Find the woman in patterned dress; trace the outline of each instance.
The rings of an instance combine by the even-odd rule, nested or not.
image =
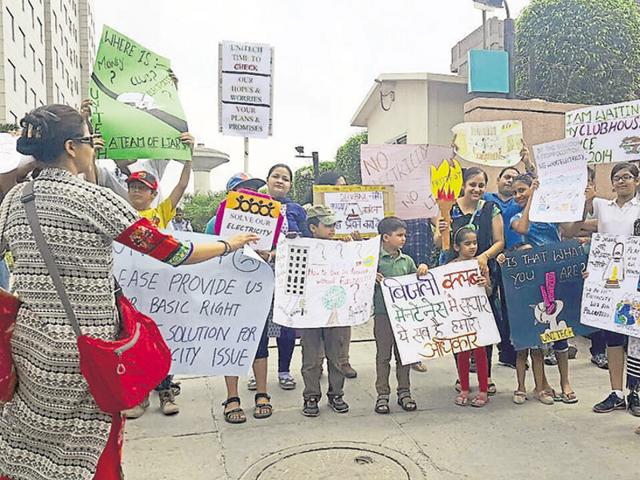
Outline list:
[[[99,410],[80,371],[76,338],[33,237],[21,198],[25,184],[19,184],[8,193],[0,208],[0,245],[7,244],[14,257],[13,289],[23,302],[18,314],[12,340],[12,354],[18,375],[18,385],[13,400],[0,407],[0,480],[108,480],[121,478],[120,457],[123,422],[120,415],[111,416]],[[125,201],[109,190],[84,181],[78,176],[89,169],[93,160],[93,139],[80,113],[67,106],[51,105],[32,110],[21,122],[22,135],[18,141],[18,149],[21,153],[34,156],[43,170],[34,182],[35,201],[39,220],[60,272],[65,288],[83,333],[97,338],[116,340],[120,327],[116,315],[112,269],[112,242],[117,241],[174,266],[201,262],[239,248],[256,239],[254,235],[243,234],[232,238],[227,242],[214,242],[197,246],[160,233],[148,220],[141,219]]]

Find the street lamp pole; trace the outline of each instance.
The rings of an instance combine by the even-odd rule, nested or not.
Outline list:
[[[310,155],[304,155],[304,146],[296,146],[295,149],[297,153],[296,158],[303,158],[312,159],[313,171],[314,181],[316,181],[320,175],[319,168],[319,155],[317,151],[313,151]]]

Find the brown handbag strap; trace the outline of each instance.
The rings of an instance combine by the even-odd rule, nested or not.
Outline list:
[[[30,224],[37,247],[46,265],[60,299],[73,329],[78,338],[82,335],[76,316],[67,294],[57,265],[50,249],[44,237],[41,227],[35,203],[34,185],[34,181],[30,181],[24,188],[21,200],[25,208],[27,218]]]

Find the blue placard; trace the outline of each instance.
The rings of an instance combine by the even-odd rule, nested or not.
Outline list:
[[[468,86],[468,93],[474,93],[478,92],[487,93],[509,93],[509,56],[507,52],[502,50],[470,50],[468,53],[469,73]]]
[[[579,243],[574,240],[550,244],[525,250],[520,250],[507,254],[507,260],[502,266],[502,275],[512,342],[516,350],[540,347],[558,340],[591,333],[595,330],[580,324],[580,310],[583,284],[582,271],[586,268],[587,257]]]

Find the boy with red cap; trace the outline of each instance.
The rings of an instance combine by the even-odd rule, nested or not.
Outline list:
[[[149,219],[160,229],[165,229],[176,214],[176,208],[181,199],[188,185],[192,169],[191,162],[184,162],[182,172],[178,183],[168,197],[160,202],[155,208],[151,206],[158,193],[158,181],[154,175],[145,171],[138,171],[131,174],[127,179],[129,201],[141,217]],[[176,403],[175,396],[180,391],[178,385],[172,382],[174,376],[170,375],[156,388],[159,394],[161,410],[166,415],[174,415],[179,413],[179,407]],[[127,418],[133,419],[142,416],[149,405],[148,397],[143,403],[125,412]],[[183,133],[180,140],[193,149],[194,139],[189,133]]]

